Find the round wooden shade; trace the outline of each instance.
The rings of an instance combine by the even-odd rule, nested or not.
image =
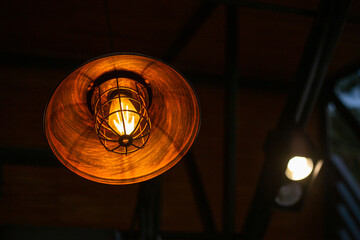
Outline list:
[[[164,172],[176,164],[190,148],[198,132],[200,123],[200,111],[197,97],[191,86],[184,77],[168,65],[158,60],[145,56],[133,54],[115,54],[90,61],[73,72],[61,82],[49,101],[45,114],[45,131],[50,146],[57,157],[67,168],[79,175],[93,181],[109,184],[128,184],[148,180]],[[94,118],[87,105],[87,95],[89,88],[97,78],[103,74],[115,70],[123,70],[133,72],[143,77],[150,86],[153,96],[151,105],[148,111],[152,126],[150,137],[144,148],[127,155],[114,153],[106,150],[101,144],[94,128]]]

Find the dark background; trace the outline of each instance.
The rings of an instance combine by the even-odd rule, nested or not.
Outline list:
[[[42,126],[43,111],[55,87],[74,69],[82,63],[94,57],[111,52],[135,52],[166,60],[169,50],[190,18],[203,2],[194,0],[110,1],[93,0],[31,1],[20,0],[16,1],[2,1],[0,13],[0,67],[1,77],[0,98],[0,145],[3,152],[14,152],[18,155],[4,154],[0,158],[3,162],[0,207],[0,223],[7,229],[19,229],[26,232],[28,228],[37,227],[81,229],[129,229],[137,198],[138,184],[123,186],[112,186],[95,183],[81,178],[62,166],[50,155],[45,160],[41,152],[48,149]],[[264,158],[263,143],[268,132],[275,127],[293,82],[318,5],[318,1],[307,0],[299,1],[264,0],[254,2],[301,10],[301,14],[282,12],[275,9],[267,9],[238,5],[238,49],[240,84],[238,101],[239,129],[237,177],[236,221],[237,231],[241,230],[253,195]],[[194,153],[218,230],[222,225],[222,214],[224,141],[225,7],[221,3],[178,54],[168,62],[186,75],[193,84],[199,97],[202,111],[202,123],[200,133],[193,147]],[[177,165],[164,174],[163,184],[161,229],[167,231],[201,231],[202,227],[184,164],[181,160]],[[320,174],[307,199],[301,212],[277,211],[271,221],[265,239],[318,239],[324,237],[324,177]],[[360,63],[360,1],[354,2],[328,72],[328,78]],[[310,120],[307,131],[317,146],[321,145],[318,141],[318,113],[316,108]],[[20,152],[38,152],[42,157],[27,157]]]

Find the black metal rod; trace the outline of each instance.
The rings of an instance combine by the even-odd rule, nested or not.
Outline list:
[[[276,12],[280,12],[284,13],[293,14],[312,17],[316,15],[316,11],[291,7],[274,4],[264,3],[256,1],[252,1],[234,0],[220,0],[223,2],[227,4],[235,5],[235,6],[252,8],[264,10],[268,10]]]
[[[196,232],[176,231],[163,231],[160,239],[168,240],[173,239],[177,239],[181,240],[188,239],[188,240],[192,239],[197,240],[218,240],[222,237],[221,233],[212,233]],[[139,235],[138,231],[134,233],[127,231],[121,231],[120,229],[119,233],[126,239],[130,239],[128,238],[132,235],[135,235],[136,239],[138,239]],[[241,234],[237,234],[233,237],[236,239],[242,239]]]
[[[164,240],[178,239],[181,240],[187,239],[188,240],[194,239],[195,240],[217,240],[221,239],[222,235],[219,233],[210,233],[192,232],[164,232],[162,235]],[[237,234],[233,236],[237,239],[242,239],[241,236],[242,235]]]
[[[318,14],[312,27],[296,76],[294,90],[290,95],[282,113],[278,126],[281,127],[295,124],[302,127],[305,127],[312,112],[315,104],[318,99],[320,91],[323,85],[323,82],[338,41],[341,35],[343,27],[346,21],[346,17],[350,6],[351,0],[345,0],[343,1],[321,1],[320,4]]]
[[[238,68],[237,46],[238,36],[237,37],[238,29],[238,19],[237,8],[230,6],[226,6],[226,43],[225,47],[226,67],[226,71],[227,79],[225,89],[225,150],[224,173],[224,185],[223,220],[224,239],[231,239],[235,232],[236,193],[236,172],[237,150],[238,140],[237,136],[238,124],[237,111],[238,107]]]
[[[191,150],[186,154],[185,164],[187,172],[191,182],[191,186],[193,191],[202,222],[204,230],[208,233],[215,233],[217,232],[215,224],[210,206],[208,199],[206,195],[202,179],[201,180],[200,172],[196,163],[193,152]]]
[[[0,64],[7,66],[13,66],[20,67],[18,66],[36,67],[43,68],[72,69],[76,66],[80,65],[87,60],[86,59],[64,58],[59,56],[41,55],[27,54],[19,53],[4,51],[0,51]]]
[[[263,239],[272,216],[272,210],[274,198],[277,190],[275,184],[274,184],[283,172],[280,171],[279,160],[276,156],[279,155],[279,148],[281,148],[277,132],[276,134],[272,135],[269,134],[265,144],[265,160],[262,167],[255,194],[249,208],[245,223],[243,227],[242,232],[244,239]]]
[[[160,232],[160,217],[161,195],[161,177],[157,177],[139,184],[140,186],[138,194],[138,208],[140,221],[139,222],[139,227],[140,233],[139,240],[154,240],[158,239]]]
[[[180,52],[187,44],[194,35],[216,8],[220,4],[213,2],[209,2],[203,1],[194,14],[188,21],[180,32],[178,36],[170,47],[167,52],[164,56],[163,59],[168,62],[172,62]]]
[[[305,104],[309,96],[312,85],[322,57],[326,40],[326,36],[329,29],[330,17],[335,1],[320,1],[318,13],[312,26],[297,72],[295,79],[295,82],[293,90],[288,98],[278,123],[278,128],[298,123],[301,114],[303,113]]]
[[[298,113],[297,117],[299,118],[298,121],[301,126],[305,127],[313,111],[315,103],[316,103],[319,97],[319,94],[323,86],[323,83],[332,58],[346,22],[348,13],[351,5],[352,0],[345,0],[341,1],[336,1],[333,8],[333,12],[337,14],[331,14],[330,21],[328,25],[328,29],[327,34],[325,38],[324,47],[320,62],[308,97],[305,102],[302,111]]]
[[[0,163],[2,165],[24,165],[41,166],[45,166],[64,167],[57,159],[49,148],[39,148],[25,147],[21,147],[1,146],[0,151],[1,156]]]
[[[108,33],[110,48],[111,51],[114,51],[114,42],[112,30],[110,16],[110,7],[109,0],[104,0],[104,5],[106,21]]]

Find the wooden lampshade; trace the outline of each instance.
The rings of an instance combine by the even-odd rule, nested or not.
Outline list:
[[[198,99],[193,89],[184,77],[164,62],[145,56],[134,54],[114,54],[89,61],[66,77],[57,88],[51,98],[46,109],[44,121],[45,131],[50,147],[58,159],[70,170],[83,177],[93,181],[109,184],[129,184],[144,181],[157,176],[175,165],[185,154],[189,149],[198,133],[200,122],[200,113]],[[135,151],[129,152],[122,154],[107,149],[99,138],[99,128],[91,108],[91,97],[89,101],[89,94],[98,80],[111,73],[123,73],[125,72],[144,80],[142,84],[148,87],[150,99],[147,103],[145,115],[148,119],[146,123],[150,133],[146,135],[146,142]],[[112,79],[117,79],[127,79],[121,75]]]

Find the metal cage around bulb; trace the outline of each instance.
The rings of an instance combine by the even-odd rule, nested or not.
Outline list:
[[[94,113],[95,127],[96,132],[102,145],[109,151],[122,154],[126,154],[134,152],[144,147],[150,136],[151,122],[147,110],[149,103],[149,95],[146,87],[135,80],[128,77],[123,77],[124,74],[118,74],[119,77],[109,79],[104,82],[104,79],[101,80],[102,83],[94,86],[91,92],[91,106]],[[116,74],[110,74],[116,76]]]
[[[200,111],[198,99],[194,90],[185,77],[167,64],[151,57],[130,53],[114,53],[90,60],[75,70],[63,80],[55,90],[48,103],[44,118],[44,129],[49,144],[56,157],[68,168],[75,173],[90,180],[107,184],[129,184],[144,181],[160,175],[175,165],[187,152],[197,136],[200,125]],[[127,131],[129,124],[125,130],[119,119],[127,115],[126,123],[131,123],[134,115],[135,122],[140,124],[129,125],[132,131]],[[123,101],[125,108],[121,109]],[[116,131],[117,125],[121,130]]]

